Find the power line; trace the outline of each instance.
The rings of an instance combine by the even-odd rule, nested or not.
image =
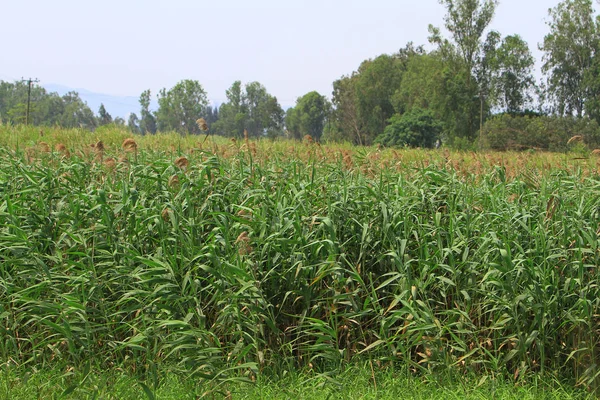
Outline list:
[[[29,121],[30,111],[30,105],[31,93],[32,83],[38,83],[39,81],[37,78],[35,79],[30,78],[26,80],[22,79],[23,82],[27,82],[28,86],[28,97],[27,101],[26,118],[25,125],[28,125]]]

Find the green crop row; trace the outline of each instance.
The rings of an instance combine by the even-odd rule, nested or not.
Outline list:
[[[30,163],[24,154],[5,149],[0,150],[0,358],[13,365],[40,368],[58,363],[74,367],[92,360],[99,365],[138,371],[168,364],[176,373],[219,379],[301,367],[330,372],[358,359],[373,360],[378,366],[402,365],[418,373],[446,370],[525,377],[542,373],[595,388],[600,374],[600,288],[598,284],[600,209],[600,179],[558,170],[539,179],[527,174],[508,180],[502,166],[475,180],[466,180],[451,169],[424,166],[406,174],[385,171],[371,175],[344,168],[343,161],[319,162],[272,154],[269,161],[254,162],[249,151],[225,159],[203,151],[176,160],[164,154],[140,152],[135,161],[107,165],[51,152]]]

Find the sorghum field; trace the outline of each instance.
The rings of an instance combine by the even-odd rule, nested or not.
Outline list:
[[[580,151],[563,154],[519,153],[459,153],[442,149],[434,151],[378,149],[305,142],[237,140],[169,135],[134,137],[115,128],[94,132],[0,126],[0,356],[3,371],[59,369],[64,372],[93,368],[124,371],[142,377],[157,376],[157,371],[221,384],[244,379],[250,381],[296,369],[326,376],[361,361],[367,363],[374,377],[382,371],[401,370],[414,376],[448,373],[528,382],[542,376],[594,392],[600,381],[600,249],[600,156]],[[143,389],[151,396],[150,382]]]

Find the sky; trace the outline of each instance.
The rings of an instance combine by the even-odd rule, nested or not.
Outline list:
[[[313,90],[330,97],[333,81],[356,70],[363,60],[395,52],[411,41],[418,45],[427,43],[429,23],[442,28],[445,9],[437,0],[253,0],[169,0],[108,0],[91,2],[78,0],[44,0],[14,1],[4,0],[0,11],[0,37],[4,38],[0,52],[0,79],[9,81],[30,77],[39,79],[41,84],[56,84],[119,96],[138,96],[148,88],[155,95],[162,88],[170,88],[181,79],[195,79],[201,83],[213,103],[226,101],[225,92],[235,80],[260,82],[284,105],[293,105],[298,97]],[[501,0],[491,27],[504,35],[519,34],[528,42],[539,68],[542,56],[537,48],[547,31],[548,9],[558,4],[559,0]]]

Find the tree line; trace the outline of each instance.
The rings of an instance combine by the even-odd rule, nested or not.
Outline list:
[[[183,80],[170,89],[161,89],[157,95],[158,110],[150,110],[152,95],[149,89],[140,94],[140,114],[130,114],[128,121],[118,118],[113,119],[102,104],[96,116],[74,91],[60,97],[35,85],[32,91],[31,122],[38,125],[93,128],[108,124],[125,125],[135,133],[150,134],[160,131],[175,131],[185,134],[201,134],[206,127],[208,133],[228,136],[275,137],[284,136],[301,139],[308,134],[315,140],[349,141],[360,145],[409,146],[431,147],[441,142],[459,148],[488,147],[502,149],[521,146],[549,148],[544,131],[537,128],[537,140],[523,140],[519,137],[527,134],[531,120],[544,117],[550,131],[584,124],[591,137],[600,136],[600,21],[590,0],[564,0],[549,11],[548,32],[538,47],[543,52],[542,67],[543,79],[537,83],[534,74],[535,62],[528,43],[516,34],[504,35],[489,28],[499,2],[495,0],[439,0],[446,10],[444,25],[448,34],[444,36],[440,27],[429,26],[431,50],[427,51],[424,46],[409,43],[393,54],[386,54],[361,62],[356,71],[335,80],[330,101],[326,96],[313,91],[298,98],[294,107],[285,110],[260,82],[243,83],[237,80],[226,92],[227,100],[218,107],[210,106],[206,91],[197,80]],[[23,82],[0,82],[0,118],[5,122],[20,123],[24,122],[27,87]],[[202,118],[205,125],[197,123]]]

